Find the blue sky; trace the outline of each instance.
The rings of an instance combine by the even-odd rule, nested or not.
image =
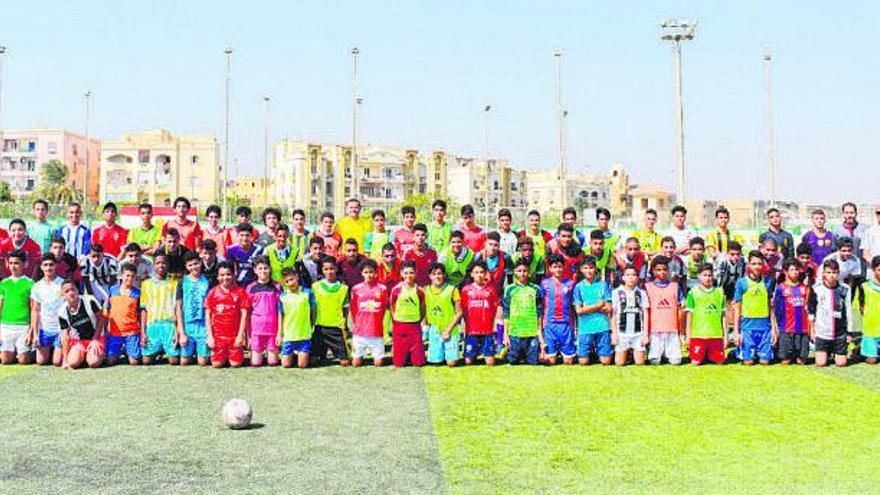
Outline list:
[[[82,129],[84,90],[95,92],[92,133],[110,139],[130,130],[163,127],[179,133],[213,133],[222,140],[225,45],[234,46],[231,147],[243,173],[261,171],[264,111],[262,94],[272,95],[272,136],[349,142],[350,138],[350,47],[360,46],[360,91],[363,97],[362,142],[427,149],[440,148],[464,155],[481,156],[484,152],[483,106],[492,104],[491,151],[522,168],[548,168],[556,162],[556,144],[553,47],[562,46],[569,167],[603,172],[616,160],[629,167],[635,181],[672,186],[674,166],[671,53],[659,37],[658,21],[668,16],[699,17],[698,37],[684,47],[686,150],[690,194],[707,198],[766,195],[764,99],[762,55],[765,46],[773,51],[778,193],[781,198],[827,202],[877,200],[876,181],[856,179],[877,176],[880,46],[880,4],[875,2],[761,1],[717,2],[636,1],[625,2],[429,1],[388,2],[12,1],[4,3],[0,45],[8,46],[4,67],[2,120],[5,127],[48,125]]]

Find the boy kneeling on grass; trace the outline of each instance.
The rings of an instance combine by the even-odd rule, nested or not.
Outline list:
[[[857,299],[859,303],[859,309],[863,317],[863,337],[860,352],[868,364],[877,364],[880,348],[880,284],[876,281],[880,279],[880,256],[875,256],[872,260],[871,265],[875,278],[862,283],[857,290]]]
[[[686,339],[688,344],[690,361],[694,365],[700,365],[707,361],[720,365],[726,362],[725,350],[727,343],[726,300],[724,288],[715,286],[713,278],[713,265],[705,263],[698,270],[699,284],[688,292],[685,308],[686,316]]]
[[[434,364],[445,363],[450,367],[455,367],[460,357],[461,328],[459,324],[463,316],[460,293],[459,289],[447,281],[445,265],[436,263],[430,267],[431,285],[424,287],[426,309],[425,324],[428,328],[428,345],[427,362]]]
[[[808,316],[812,324],[812,334],[815,344],[815,365],[821,367],[827,366],[829,357],[833,354],[835,365],[839,367],[846,366],[847,362],[848,345],[852,338],[852,309],[849,286],[838,283],[839,265],[835,260],[828,259],[822,265],[822,282],[815,285],[809,296],[807,308]]]
[[[72,279],[66,279],[62,285],[62,292],[64,300],[58,314],[61,334],[60,339],[62,347],[62,367],[72,369],[78,368],[84,363],[91,368],[100,367],[104,359],[104,331],[106,320],[101,310],[100,303],[91,295],[80,295],[77,282]]]
[[[540,287],[530,283],[530,270],[529,263],[524,260],[518,260],[514,267],[515,282],[506,288],[502,302],[504,325],[504,344],[509,350],[506,357],[509,364],[515,364],[524,360],[526,364],[535,365],[539,364],[539,357],[540,351],[543,347],[542,324],[542,296]]]
[[[302,369],[307,367],[312,346],[311,342],[315,317],[315,299],[311,290],[301,287],[296,269],[292,267],[286,267],[281,270],[285,288],[280,300],[282,314],[281,329],[278,337],[281,350],[281,362],[284,369],[293,367],[295,358],[297,367]]]
[[[142,334],[143,354],[143,364],[150,364],[156,360],[160,354],[164,354],[171,365],[178,364],[180,353],[175,325],[176,307],[175,297],[177,292],[178,279],[169,278],[167,257],[163,254],[157,254],[154,259],[154,275],[142,283],[140,303],[141,310],[142,326],[145,330]],[[133,265],[127,264],[123,266],[123,275],[128,270],[134,270]]]
[[[588,254],[581,263],[579,269],[582,279],[575,285],[573,299],[574,309],[577,316],[578,324],[577,349],[578,361],[580,365],[588,365],[593,354],[597,355],[602,365],[611,365],[614,353],[611,343],[611,332],[609,318],[611,311],[611,289],[607,283],[597,277],[596,257]]]
[[[200,366],[205,366],[209,363],[211,354],[206,338],[205,309],[204,303],[211,287],[208,279],[202,272],[203,265],[198,253],[190,251],[184,254],[184,261],[188,274],[179,280],[176,293],[177,337],[181,365],[188,365],[192,363],[194,356]]]
[[[615,347],[615,364],[620,367],[627,363],[629,351],[632,351],[634,363],[639,366],[645,364],[646,356],[646,346],[648,342],[648,334],[646,330],[648,303],[648,298],[644,291],[637,286],[639,281],[636,269],[631,266],[625,268],[622,273],[623,285],[615,289],[612,294],[612,312],[613,316],[612,331],[612,343]]]
[[[474,364],[478,355],[482,354],[486,365],[492,367],[495,363],[495,322],[499,317],[499,298],[487,280],[488,269],[484,261],[475,261],[470,268],[472,282],[461,289],[461,303],[463,314],[465,333],[465,348],[464,352],[465,366]]]
[[[774,293],[773,304],[775,318],[773,322],[778,335],[778,353],[782,365],[789,365],[794,359],[799,364],[805,364],[809,356],[810,348],[810,333],[806,305],[811,288],[801,283],[801,264],[798,260],[790,258],[783,262],[782,271],[786,281],[777,285]]]
[[[205,301],[206,312],[205,316],[207,343],[212,350],[211,360],[213,368],[222,368],[228,363],[231,367],[236,368],[241,366],[244,360],[244,349],[246,337],[246,327],[251,305],[251,301],[246,291],[234,282],[233,267],[229,262],[225,261],[218,264],[218,284],[208,294]]]
[[[424,319],[426,314],[425,297],[423,291],[416,284],[416,263],[412,260],[405,260],[401,266],[401,273],[402,281],[390,291],[390,307],[392,322],[392,335],[393,365],[398,368],[404,367],[408,356],[413,366],[423,366],[426,361],[425,351],[422,336],[422,329],[420,324]]]
[[[384,336],[384,319],[389,303],[389,296],[387,287],[377,281],[377,264],[375,260],[366,258],[360,262],[360,269],[363,282],[357,284],[351,290],[350,310],[352,315],[353,329],[352,346],[353,366],[358,367],[362,365],[368,349],[376,367],[382,366],[385,353]]]
[[[753,365],[756,355],[761,365],[769,365],[775,355],[772,346],[776,344],[777,335],[771,322],[770,301],[770,287],[774,278],[764,276],[765,260],[760,251],[751,251],[748,256],[747,267],[747,275],[738,280],[735,287],[734,332],[734,339],[739,351],[739,356],[744,365]]]

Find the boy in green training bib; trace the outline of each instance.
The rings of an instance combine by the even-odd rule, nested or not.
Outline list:
[[[285,267],[282,271],[284,290],[280,298],[280,303],[282,315],[281,324],[281,330],[278,334],[278,346],[281,350],[281,362],[283,367],[292,368],[296,358],[297,367],[301,369],[308,366],[315,315],[316,301],[312,292],[308,289],[300,287],[299,278],[294,267]]]
[[[435,364],[446,362],[447,366],[454,367],[460,358],[461,333],[459,324],[463,314],[460,301],[460,292],[458,288],[448,283],[446,279],[446,271],[443,264],[436,263],[431,266],[429,271],[431,284],[423,288],[425,298],[426,310],[425,323],[428,328],[428,349],[427,362]]]
[[[714,286],[713,273],[713,265],[705,263],[698,268],[699,284],[688,292],[686,300],[686,335],[691,363],[695,365],[701,365],[707,360],[716,364],[723,364],[726,358],[724,352],[727,345],[726,300],[723,288]]]
[[[530,282],[530,267],[527,261],[520,259],[514,266],[514,283],[506,287],[502,301],[502,305],[504,328],[504,345],[509,350],[506,357],[509,364],[516,364],[521,361],[531,365],[538,365],[540,352],[544,345],[542,331],[542,309],[543,295],[540,287]]]

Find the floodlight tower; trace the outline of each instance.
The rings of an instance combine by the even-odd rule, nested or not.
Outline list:
[[[681,42],[693,39],[697,23],[696,19],[685,20],[675,19],[665,19],[660,25],[662,31],[661,39],[672,43],[675,90],[675,110],[677,169],[676,186],[677,202],[683,204],[686,200],[686,189],[684,155],[684,126],[682,92],[682,73]]]
[[[357,62],[359,54],[359,49],[356,45],[350,51],[352,58],[352,136],[351,179],[351,189],[349,197],[354,198],[359,198],[358,171],[358,152],[357,148],[358,142],[358,98],[358,71]]]
[[[769,186],[769,201],[771,205],[775,204],[776,199],[775,180],[774,147],[774,129],[772,99],[772,81],[771,77],[772,61],[772,55],[769,50],[764,53],[763,58],[765,65],[766,105],[766,114],[767,167]]]
[[[554,53],[556,76],[556,111],[557,117],[558,145],[558,155],[557,174],[561,187],[561,198],[560,207],[563,208],[567,207],[568,198],[567,175],[565,159],[564,120],[565,114],[562,101],[562,83],[561,64],[562,52],[561,48],[555,48]]]

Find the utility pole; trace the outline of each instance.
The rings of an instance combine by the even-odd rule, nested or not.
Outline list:
[[[0,131],[2,131],[2,93],[3,71],[3,64],[5,56],[7,49],[5,46],[0,46]]]
[[[358,98],[357,61],[360,50],[356,46],[351,49],[352,63],[352,146],[351,169],[351,192],[350,197],[355,198],[359,198],[358,173],[358,152],[357,148],[358,138]]]
[[[90,161],[90,139],[89,132],[90,110],[90,105],[93,91],[89,90],[84,94],[85,104],[85,127],[84,131],[85,137],[85,164],[83,168],[83,207],[86,213],[88,210],[89,203],[88,192],[88,177]]]
[[[673,63],[675,94],[675,109],[676,147],[677,162],[676,185],[677,202],[683,205],[686,201],[686,188],[684,154],[684,126],[683,109],[681,41],[688,41],[693,39],[697,21],[689,20],[667,19],[662,22],[660,26],[662,30],[661,39],[672,43]]]
[[[560,182],[562,199],[561,197],[560,208],[566,208],[568,201],[568,195],[567,174],[565,160],[564,121],[564,115],[562,97],[561,62],[562,54],[561,48],[555,48],[554,54],[556,73],[556,106],[558,138],[558,156],[557,175]]]
[[[772,97],[772,54],[768,49],[763,56],[765,64],[766,105],[767,103],[766,114],[767,163],[769,202],[772,207],[776,201],[775,176],[774,149],[774,127]]]
[[[227,46],[224,51],[227,59],[225,85],[225,107],[224,130],[224,149],[222,169],[222,188],[221,186],[223,213],[224,218],[228,218],[228,200],[227,196],[229,160],[230,110],[231,61],[232,59],[233,47]]]
[[[270,96],[267,95],[262,98],[265,103],[265,118],[264,141],[264,172],[263,195],[263,204],[264,208],[268,206],[269,174],[269,168],[270,120],[270,106],[271,100]]]

